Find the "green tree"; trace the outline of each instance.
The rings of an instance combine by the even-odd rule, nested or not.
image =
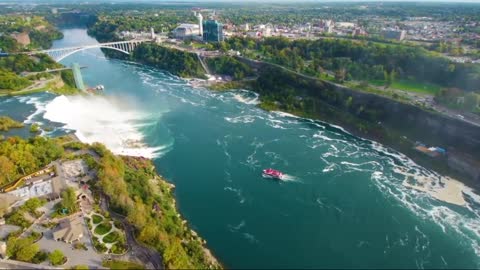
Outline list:
[[[61,193],[62,200],[61,205],[62,208],[66,208],[70,214],[75,212],[78,210],[78,206],[76,201],[76,197],[75,190],[72,188],[70,187]]]
[[[27,200],[23,206],[20,208],[23,210],[25,210],[32,214],[35,213],[36,209],[40,207],[46,203],[46,201],[38,198],[32,198],[28,200]]]
[[[391,85],[392,84],[391,77],[388,71],[385,70],[384,73],[384,86],[385,88],[389,88]]]
[[[65,257],[63,253],[59,250],[57,249],[55,250],[48,255],[49,259],[52,265],[56,266],[57,265],[61,265],[64,261]]]
[[[345,80],[347,73],[346,74],[346,69],[342,68],[340,69],[338,69],[335,73],[335,81],[341,83],[343,83]]]
[[[28,238],[22,238],[10,237],[7,242],[7,255],[17,260],[28,262],[30,262],[39,251],[40,249],[38,244],[34,244],[32,239]]]
[[[465,110],[472,111],[470,112],[475,112],[477,109],[479,105],[480,95],[473,93],[468,93],[465,97],[465,101],[464,106]]]
[[[13,177],[16,174],[15,169],[15,164],[9,159],[5,156],[0,156],[0,185],[14,180]]]

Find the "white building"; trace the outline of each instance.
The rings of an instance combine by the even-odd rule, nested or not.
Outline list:
[[[356,27],[355,23],[347,22],[337,22],[336,24],[335,22],[335,27],[342,29],[352,29]]]
[[[200,35],[200,28],[198,24],[189,24],[183,23],[185,24],[180,24],[178,27],[173,30],[173,32],[176,38],[181,39],[187,39],[195,37]]]

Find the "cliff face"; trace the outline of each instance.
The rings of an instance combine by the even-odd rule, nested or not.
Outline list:
[[[407,155],[423,166],[433,169],[441,173],[446,174],[466,180],[474,180],[474,184],[480,184],[480,127],[466,122],[385,97],[355,90],[329,82],[320,80],[292,72],[278,66],[260,62],[242,59],[246,63],[258,70],[259,77],[253,87],[254,91],[260,93],[263,101],[275,105],[279,109],[319,119],[331,123],[341,125],[355,135],[378,141]],[[448,150],[446,158],[431,158],[412,149],[416,140],[429,145],[438,146]]]
[[[470,154],[480,160],[480,127],[458,119],[453,118],[434,112],[426,111],[418,107],[400,102],[391,99],[376,95],[360,92],[326,82],[325,86],[336,91],[342,91],[344,95],[352,97],[352,108],[367,107],[378,112],[375,116],[375,119],[371,118],[371,121],[376,120],[381,122],[386,126],[390,128],[398,129],[407,135],[415,136],[417,140],[422,141],[428,144],[434,144]]]

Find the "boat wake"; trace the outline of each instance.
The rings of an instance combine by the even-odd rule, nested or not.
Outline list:
[[[292,175],[287,174],[283,174],[282,179],[282,181],[287,182],[303,183],[300,178],[297,177]]]

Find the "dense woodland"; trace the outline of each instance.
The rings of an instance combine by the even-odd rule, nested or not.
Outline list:
[[[150,160],[130,157],[119,157],[114,155],[102,145],[94,144],[93,148],[101,157],[98,169],[98,188],[110,198],[111,206],[116,211],[126,215],[129,222],[134,225],[138,233],[138,240],[157,249],[163,256],[167,269],[183,269],[192,268],[201,269],[214,267],[218,269],[219,265],[211,264],[205,254],[201,243],[191,232],[178,216],[175,207],[170,185],[157,176]],[[157,179],[157,183],[150,180]]]
[[[9,117],[5,116],[0,116],[0,131],[7,131],[12,128],[21,128],[24,126],[23,123],[16,121]]]
[[[0,90],[13,91],[20,90],[32,84],[33,79],[34,81],[39,76],[25,77],[19,76],[23,72],[41,72],[47,69],[52,69],[62,67],[62,65],[57,63],[47,55],[29,56],[22,54],[18,54],[0,58]],[[72,72],[61,72],[66,74],[61,77],[65,77],[67,85],[71,85],[73,77]],[[48,74],[45,74],[41,77],[48,77]]]
[[[145,64],[171,72],[173,74],[185,77],[196,77],[201,78],[205,77],[205,72],[195,54],[189,53],[152,44],[144,43],[137,47],[133,53],[133,59]]]
[[[53,40],[61,39],[64,35],[43,17],[39,16],[30,16],[10,15],[0,17],[0,33],[3,33],[0,37],[0,48],[4,51],[11,52],[20,51],[25,49],[29,50],[36,49],[47,49],[51,47]],[[30,38],[31,44],[24,48],[12,42],[13,39],[9,35],[13,33],[28,33]]]
[[[207,64],[213,73],[217,74],[228,75],[232,77],[233,79],[237,80],[242,79],[246,77],[254,75],[254,71],[249,65],[245,64],[234,58],[230,57],[223,56],[216,58],[207,58],[206,60]]]
[[[42,17],[38,16],[27,16],[11,15],[0,17],[0,24],[0,50],[6,52],[16,52],[25,50],[46,49],[51,47],[53,40],[62,38],[62,33],[55,28]],[[54,68],[58,68],[62,66],[46,55],[37,55],[33,57],[25,55],[19,54],[0,58],[0,89],[7,92],[20,90],[32,84],[33,80],[38,79],[33,77],[27,78],[19,75],[23,72],[39,72]],[[19,32],[28,33],[32,43],[26,47],[21,46],[18,42],[9,35],[15,32]]]
[[[232,38],[227,40],[227,45],[219,45],[231,49],[238,50],[249,56],[261,59],[285,66],[297,71],[313,75],[321,74],[323,69],[335,72],[343,71],[345,79],[362,80],[383,80],[386,74],[395,74],[395,78],[413,80],[431,83],[447,87],[455,87],[470,91],[479,90],[480,82],[480,66],[475,64],[454,63],[445,58],[434,54],[420,47],[384,44],[366,41],[330,39],[321,39],[313,41],[307,40],[298,40],[292,41],[285,38],[269,38],[262,40],[254,40],[246,38]]]
[[[64,149],[53,140],[41,137],[37,137],[26,140],[16,137],[10,137],[0,142],[0,186],[15,180],[20,177],[34,172],[50,163],[52,161],[62,156]]]

